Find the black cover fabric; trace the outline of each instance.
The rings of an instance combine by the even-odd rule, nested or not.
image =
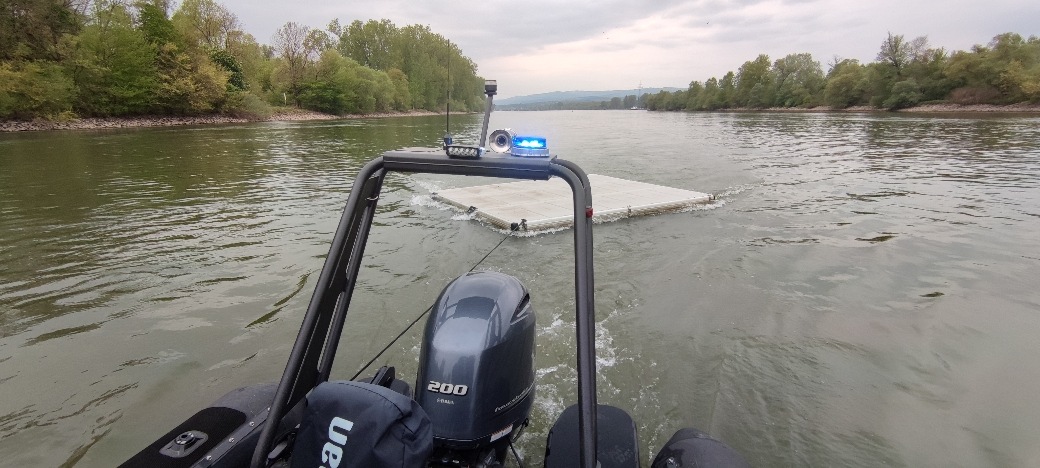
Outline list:
[[[291,467],[365,468],[380,467],[414,467],[423,466],[433,447],[432,423],[426,413],[415,401],[388,388],[361,382],[324,382],[313,389],[306,397],[307,405],[291,456]]]
[[[632,419],[624,410],[608,405],[597,405],[597,458],[600,468],[636,468],[640,467],[636,428]],[[564,410],[552,427],[546,445],[545,468],[568,468],[579,466],[581,446],[579,434],[579,405],[572,405]]]
[[[702,467],[735,468],[749,468],[748,464],[739,453],[723,443],[693,428],[683,428],[676,432],[660,451],[652,463],[651,468],[679,468]]]
[[[189,467],[206,455],[210,450],[227,437],[236,429],[246,422],[247,416],[242,412],[234,409],[223,407],[207,407],[200,411],[137,454],[122,464],[119,468],[185,468]],[[173,458],[160,453],[161,449],[181,434],[189,430],[200,431],[207,434],[208,438],[205,442],[186,457],[180,458]]]

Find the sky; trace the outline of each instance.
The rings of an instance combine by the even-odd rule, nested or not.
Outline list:
[[[499,81],[499,98],[555,91],[632,89],[639,87],[687,87],[691,81],[719,77],[764,53],[774,60],[793,53],[811,53],[826,71],[835,58],[873,62],[887,33],[900,34],[908,39],[926,35],[931,46],[949,51],[970,49],[975,44],[986,44],[997,34],[1008,32],[1040,36],[1040,0],[602,0],[442,1],[422,0],[298,0],[274,2],[267,0],[216,0],[238,16],[243,28],[260,42],[270,44],[275,31],[288,21],[323,29],[333,18],[345,25],[355,20],[388,19],[399,27],[422,23],[459,46],[478,66],[478,75]]]

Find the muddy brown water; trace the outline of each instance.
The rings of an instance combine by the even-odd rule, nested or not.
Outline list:
[[[645,462],[679,426],[693,425],[731,444],[757,466],[1035,466],[1040,464],[1040,260],[1040,119],[1035,117],[854,114],[691,114],[630,111],[497,112],[491,125],[547,136],[552,151],[594,173],[717,194],[714,205],[680,212],[595,225],[599,398],[634,415]],[[438,117],[407,118],[0,135],[0,461],[1,466],[112,466],[124,460],[197,410],[233,388],[279,378],[351,184],[359,166],[382,151],[399,147],[436,145],[445,127]],[[486,183],[486,178],[390,175],[337,362],[338,376],[347,378],[426,308],[446,283],[475,264],[505,236],[430,199],[436,189]],[[546,431],[557,414],[575,400],[570,231],[509,238],[478,267],[514,274],[530,288],[538,316],[537,399],[530,427],[519,446],[529,465],[540,465]],[[381,358],[413,380],[421,327],[416,327]],[[474,139],[480,116],[463,116],[452,122],[458,140]]]

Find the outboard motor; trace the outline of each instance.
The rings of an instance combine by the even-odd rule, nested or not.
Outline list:
[[[534,361],[535,314],[526,288],[515,277],[495,272],[470,272],[456,279],[442,291],[429,316],[422,343],[415,398],[433,422],[434,450],[429,466],[494,466],[503,463],[509,444],[527,422],[535,395]]]

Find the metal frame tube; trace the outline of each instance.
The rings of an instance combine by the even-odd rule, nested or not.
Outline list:
[[[574,163],[558,159],[484,158],[477,160],[455,160],[438,153],[415,151],[396,151],[386,153],[365,165],[357,175],[324,265],[253,455],[251,466],[257,468],[266,467],[275,433],[287,410],[296,404],[317,384],[328,379],[357,277],[384,178],[388,171],[475,175],[520,179],[544,180],[554,175],[563,178],[572,188],[574,209],[575,300],[578,378],[579,430],[582,468],[595,468],[597,461],[595,319],[591,189],[586,173]]]
[[[353,212],[348,224],[348,232],[341,249],[337,250],[335,256],[330,252],[331,261],[327,258],[326,263],[333,263],[337,266],[318,306],[319,318],[306,349],[301,367],[289,396],[289,404],[293,405],[302,398],[305,393],[322,381],[321,357],[325,355],[330,366],[336,350],[332,347],[330,355],[325,353],[330,338],[335,338],[338,342],[338,332],[334,333],[330,326],[335,316],[340,315],[345,317],[352,295],[375,209],[385,172],[382,168],[365,181],[360,190],[352,190],[351,196],[357,191],[359,200],[358,205],[365,204]],[[342,314],[337,313],[337,303],[342,299]]]
[[[577,165],[557,159],[551,167],[551,172],[565,180],[572,187],[574,208],[575,276],[578,389],[580,457],[580,467],[585,468],[595,468],[597,464],[597,405],[596,384],[594,288],[592,259],[591,188],[588,184],[587,176]]]
[[[340,272],[356,277],[359,262],[352,265],[355,269],[349,273],[341,266],[344,251],[352,237],[354,243],[366,241],[368,228],[360,225],[361,217],[356,215],[357,209],[362,200],[364,188],[369,179],[376,176],[380,178],[379,187],[383,176],[383,159],[379,157],[369,162],[359,171],[340,220],[338,227],[299,333],[295,342],[270,408],[267,420],[262,430],[251,461],[251,468],[267,467],[267,455],[270,451],[277,427],[286,410],[303,397],[299,383],[301,373],[306,370],[304,365],[308,352],[318,352],[310,349],[315,337],[315,332],[324,321],[326,325],[331,317],[323,317],[322,311],[333,308],[338,292],[334,291]],[[311,371],[317,373],[317,367]]]
[[[384,177],[384,171],[378,171],[376,176],[366,181],[375,185],[371,190],[363,190],[361,195],[366,197],[366,206],[357,224],[359,231],[351,250],[348,263],[346,268],[347,274],[345,283],[338,297],[332,323],[328,333],[322,354],[322,360],[318,366],[316,384],[328,380],[354,290],[368,235],[376,209]]]

